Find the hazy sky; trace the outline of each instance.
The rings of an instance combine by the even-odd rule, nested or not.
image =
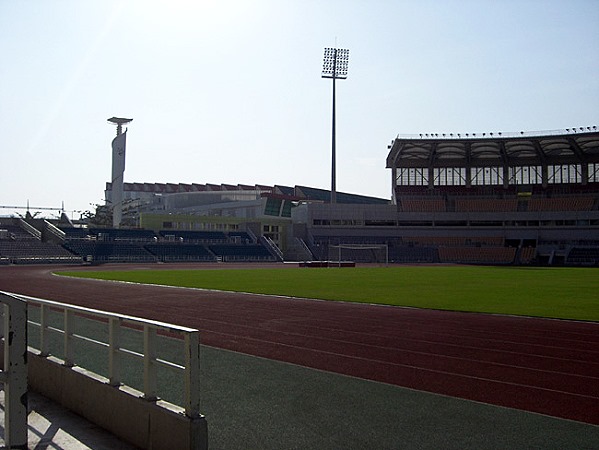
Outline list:
[[[350,48],[349,77],[337,83],[337,191],[391,198],[391,173],[385,166],[388,145],[399,133],[521,131],[538,131],[599,124],[599,0],[526,1],[444,0],[379,1],[277,0],[229,1],[153,0],[0,0],[0,205],[59,207],[64,200],[66,211],[91,209],[90,204],[102,203],[105,184],[111,178],[111,142],[117,130],[105,120],[113,116],[133,118],[128,134],[125,182],[297,185],[330,188],[332,81],[321,78],[323,47]],[[0,217],[14,210],[0,209]]]

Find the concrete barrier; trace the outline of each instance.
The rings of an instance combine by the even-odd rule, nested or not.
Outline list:
[[[206,418],[202,416],[191,418],[185,415],[185,409],[163,401],[149,401],[143,398],[143,393],[132,388],[124,386],[115,387],[108,384],[108,379],[76,366],[72,367],[65,366],[62,360],[51,356],[45,357],[35,350],[30,350],[28,361],[28,379],[30,388],[69,409],[126,441],[143,449],[164,450],[180,449],[207,450],[208,446]]]

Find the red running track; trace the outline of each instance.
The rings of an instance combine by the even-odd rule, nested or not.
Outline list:
[[[0,290],[13,292],[192,327],[200,330],[203,344],[310,367],[435,393],[540,413],[599,425],[599,324],[595,323],[450,312],[284,298],[278,297],[137,285],[61,278],[50,274],[57,267],[11,267],[0,267]]]

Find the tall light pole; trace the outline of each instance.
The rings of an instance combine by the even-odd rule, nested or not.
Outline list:
[[[346,79],[348,70],[349,53],[349,49],[325,48],[323,65],[322,78],[332,78],[333,82],[332,120],[332,156],[331,179],[331,203],[336,203],[336,105],[336,100],[335,79]]]

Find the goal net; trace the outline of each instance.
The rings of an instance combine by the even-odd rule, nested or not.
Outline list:
[[[328,250],[328,257],[329,261],[335,262],[350,261],[360,263],[371,263],[388,264],[388,244],[330,244]]]

